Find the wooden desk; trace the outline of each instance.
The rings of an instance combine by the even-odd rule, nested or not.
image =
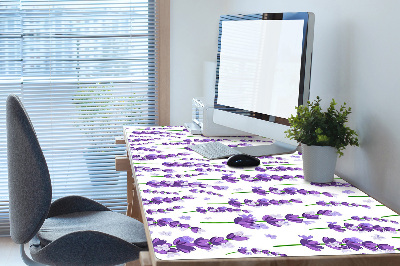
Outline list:
[[[134,171],[134,177],[138,198],[139,206],[144,222],[149,245],[149,253],[142,257],[142,261],[148,260],[153,265],[325,265],[400,265],[400,216],[338,177],[330,184],[309,184],[303,180],[301,156],[297,154],[266,157],[261,158],[262,163],[258,168],[236,169],[226,166],[225,160],[216,160],[210,161],[184,147],[190,144],[211,141],[217,139],[232,145],[250,145],[259,143],[263,139],[242,137],[236,138],[206,138],[199,136],[191,136],[181,127],[126,127],[124,132],[130,163]]]

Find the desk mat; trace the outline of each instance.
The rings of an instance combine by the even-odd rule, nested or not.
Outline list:
[[[222,137],[208,138],[197,135],[193,136],[182,127],[125,127],[125,134],[129,149],[130,160],[134,167],[156,257],[161,260],[285,256],[297,256],[400,253],[400,216],[336,175],[333,183],[321,184],[304,182],[301,155],[297,153],[286,155],[260,157],[261,163],[257,168],[232,168],[226,165],[226,159],[209,160],[188,149],[187,145],[213,141],[219,141],[230,146],[256,145],[269,140],[259,137]]]

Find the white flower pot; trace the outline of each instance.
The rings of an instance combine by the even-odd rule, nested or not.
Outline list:
[[[305,180],[309,182],[324,183],[332,182],[334,178],[334,174],[338,155],[336,148],[329,146],[309,146],[301,143],[302,148],[303,166],[304,176]]]

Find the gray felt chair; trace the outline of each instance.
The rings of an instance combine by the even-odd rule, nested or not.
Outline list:
[[[106,207],[90,199],[78,196],[68,196],[57,200],[51,203],[52,195],[52,188],[48,168],[34,129],[28,115],[18,97],[14,95],[10,95],[7,100],[6,110],[7,114],[7,137],[8,169],[11,236],[14,242],[21,245],[21,254],[25,263],[29,265],[114,265],[137,259],[140,251],[147,250],[147,246],[144,228],[142,223],[134,219],[112,211]],[[34,261],[27,257],[24,251],[24,244],[29,242],[31,256]]]

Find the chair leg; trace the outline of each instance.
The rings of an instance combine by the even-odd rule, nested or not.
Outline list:
[[[20,252],[22,259],[26,265],[35,266],[45,266],[45,264],[42,264],[34,261],[26,255],[24,247],[24,244],[21,244],[20,247]]]

